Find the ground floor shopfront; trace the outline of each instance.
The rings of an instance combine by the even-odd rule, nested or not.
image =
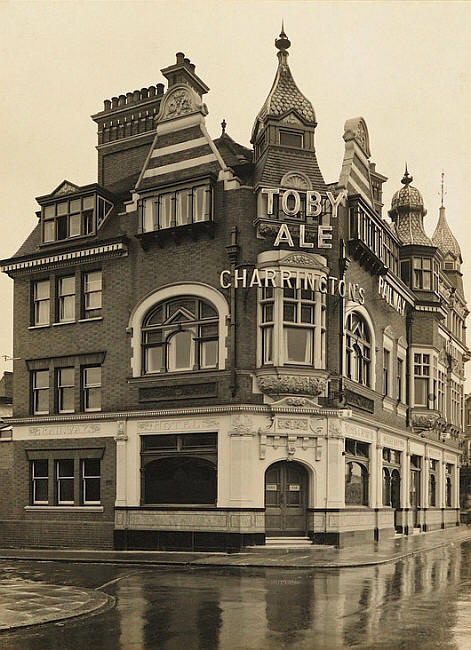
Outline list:
[[[263,544],[269,536],[309,536],[314,543],[343,546],[392,537],[395,532],[429,531],[459,524],[458,451],[443,443],[429,441],[400,430],[384,429],[347,409],[325,410],[303,397],[287,398],[269,405],[227,407],[97,416],[93,419],[50,423],[14,424],[12,441],[2,442],[13,473],[22,484],[9,504],[0,514],[0,544],[40,546],[93,546],[123,549],[239,549],[246,545]]]

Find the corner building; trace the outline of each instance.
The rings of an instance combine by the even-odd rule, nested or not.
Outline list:
[[[98,128],[98,182],[81,187],[64,180],[49,194],[38,197],[38,223],[18,252],[1,266],[15,282],[14,407],[10,438],[1,438],[1,483],[12,487],[0,500],[1,545],[64,546],[130,549],[235,549],[284,537],[303,537],[316,544],[348,545],[459,524],[458,472],[462,437],[464,364],[469,355],[465,340],[466,307],[460,269],[462,255],[442,209],[433,239],[424,231],[425,203],[407,171],[386,218],[382,216],[382,186],[386,179],[371,160],[368,129],[362,117],[345,121],[345,152],[338,181],[326,184],[316,158],[315,135],[317,124],[313,106],[297,87],[288,64],[289,39],[283,32],[276,41],[278,65],[273,85],[255,120],[249,149],[233,140],[222,123],[222,136],[212,140],[205,126],[207,87],[183,53],[161,73],[168,82],[106,100],[103,110],[92,117]]]

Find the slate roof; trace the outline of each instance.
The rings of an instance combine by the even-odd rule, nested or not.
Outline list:
[[[445,208],[441,206],[439,218],[435,231],[432,237],[433,244],[440,249],[444,255],[450,253],[457,259],[462,262],[461,250],[458,242],[450,228],[445,215]]]

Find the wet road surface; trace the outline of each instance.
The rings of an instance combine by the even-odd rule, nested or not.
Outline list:
[[[335,570],[294,570],[262,569],[141,567],[5,560],[0,562],[0,575],[6,577],[98,589],[118,599],[115,607],[94,616],[0,634],[0,650],[52,650],[59,649],[134,650],[156,648],[165,650],[312,649],[364,648],[377,649],[413,648],[417,650],[432,648],[471,649],[471,542],[463,542],[393,563],[369,567]]]

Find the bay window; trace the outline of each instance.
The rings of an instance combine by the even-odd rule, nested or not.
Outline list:
[[[298,365],[319,368],[325,368],[325,295],[311,290],[288,288],[277,288],[269,287],[260,290],[259,307],[261,338],[261,365]]]
[[[183,226],[212,220],[212,189],[208,183],[169,191],[143,199],[141,205],[141,226],[142,232],[149,232]]]

